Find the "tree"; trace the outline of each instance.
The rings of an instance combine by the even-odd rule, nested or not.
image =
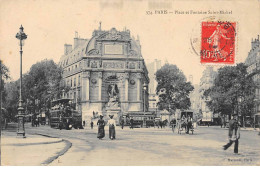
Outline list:
[[[17,113],[18,104],[19,96],[19,81],[13,81],[15,82],[10,82],[6,83],[4,92],[5,91],[6,92],[4,102],[3,102],[8,113],[5,117],[9,120],[7,121],[16,121],[16,117],[15,117]]]
[[[36,108],[37,112],[42,109],[48,109],[51,107],[50,103],[53,98],[58,98],[61,93],[62,89],[66,87],[60,85],[62,77],[62,69],[56,64],[55,64],[53,60],[44,60],[35,64],[31,67],[29,72],[23,74],[22,97],[23,103],[25,110],[30,111],[27,113],[34,113]],[[10,119],[14,119],[15,114],[17,114],[17,108],[19,97],[19,78],[17,81],[8,83],[6,86],[6,90],[7,94],[5,106],[6,104],[6,108],[10,114]]]
[[[3,64],[1,60],[0,60],[1,74],[3,78],[2,79],[2,80],[6,80],[10,78],[9,69]]]
[[[5,80],[9,79],[10,77],[9,73],[9,69],[3,64],[1,60],[0,61],[0,113],[1,123],[2,125],[2,120],[7,118],[8,114],[7,111],[2,111],[2,109],[6,109],[2,107],[2,103],[5,102],[6,98],[5,95],[6,97],[6,92],[4,87],[5,85]]]
[[[220,112],[223,114],[229,115],[235,112],[241,112],[242,117],[243,116],[249,115],[253,112],[255,92],[254,94],[255,85],[251,77],[247,76],[246,65],[241,63],[236,66],[227,66],[220,68],[214,82],[213,86],[204,92],[204,97],[208,97],[210,101],[206,102],[211,111]],[[242,98],[241,102],[240,104],[238,98]]]
[[[10,74],[8,73],[10,73],[8,68],[3,64],[1,60],[0,61],[0,78],[1,76],[0,80],[1,78],[0,85],[1,95],[2,93],[1,98],[2,99],[3,99],[1,103],[5,101],[5,97],[6,93],[4,89],[5,83],[6,80],[10,79]]]
[[[56,64],[55,64],[53,60],[46,60],[46,59],[33,65],[28,73],[24,75],[23,94],[24,94],[23,98],[26,98],[29,102],[29,104],[33,104],[33,108],[34,107],[36,106],[39,111],[42,108],[50,108],[50,101],[54,98],[55,98],[59,97],[63,88],[60,84],[61,83],[62,75],[62,69]]]
[[[180,71],[176,65],[169,64],[165,64],[163,67],[156,72],[156,79],[158,83],[156,91],[159,96],[159,99],[158,106],[160,110],[165,109],[169,111],[171,110],[174,111],[177,109],[187,109],[189,108],[191,104],[189,96],[190,92],[194,89],[190,82],[186,82],[186,78],[182,71]]]

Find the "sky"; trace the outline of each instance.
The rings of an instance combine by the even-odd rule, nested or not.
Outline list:
[[[148,1],[144,0],[100,0],[98,1],[90,0],[0,0],[0,57],[3,62],[9,69],[12,80],[17,80],[19,76],[20,57],[19,52],[19,43],[15,36],[18,31],[21,24],[24,26],[24,32],[28,35],[23,48],[23,73],[28,72],[32,65],[44,59],[53,59],[57,64],[64,51],[64,43],[73,44],[73,40],[76,30],[81,38],[91,38],[93,30],[98,29],[101,20],[103,30],[109,30],[114,27],[118,30],[122,31],[125,27],[130,30],[132,36],[136,37],[139,36],[142,49],[142,54],[147,64],[156,59],[176,65],[183,71],[187,78],[192,75],[194,84],[199,84],[202,73],[206,66],[201,64],[199,56],[193,51],[190,39],[195,36],[200,37],[200,24],[207,18],[213,16],[220,20],[233,21],[237,23],[236,34],[236,51],[235,55],[237,63],[244,62],[251,47],[251,39],[256,38],[260,33],[260,2],[257,0],[247,0],[234,1],[230,0],[214,1],[178,0],[174,1],[170,0],[152,0]],[[179,14],[183,11],[217,11],[221,10],[231,12],[231,14]],[[155,14],[155,10],[167,10],[167,14]],[[148,11],[153,12],[153,15],[147,15]],[[212,65],[217,69],[219,65]]]

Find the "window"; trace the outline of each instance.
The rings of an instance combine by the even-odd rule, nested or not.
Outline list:
[[[72,86],[72,77],[71,79],[71,88]]]
[[[76,77],[74,77],[74,87],[76,87]]]

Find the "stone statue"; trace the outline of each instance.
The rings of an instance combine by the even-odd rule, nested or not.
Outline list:
[[[111,107],[118,107],[118,98],[119,90],[117,86],[117,84],[110,84],[108,87],[108,91],[109,99],[108,106]]]

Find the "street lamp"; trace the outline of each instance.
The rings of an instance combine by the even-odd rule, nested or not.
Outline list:
[[[20,48],[20,95],[19,99],[18,114],[18,123],[17,136],[19,136],[25,138],[24,120],[24,109],[22,103],[22,56],[23,50],[22,52],[22,47],[24,44],[24,40],[27,39],[27,35],[23,32],[23,28],[24,29],[21,24],[20,31],[16,34],[16,38],[19,39],[20,43],[19,42]]]
[[[145,107],[146,103],[145,104],[146,100],[146,94],[147,86],[149,86],[145,83],[144,82],[143,87],[144,94],[143,97],[144,97],[143,102],[143,111],[146,112],[146,107],[145,109],[146,105]],[[146,118],[144,114],[143,121],[143,126],[146,127]]]
[[[145,112],[146,111],[145,107],[145,103],[146,99],[145,101],[146,97],[146,91],[148,86],[145,82],[143,85],[144,94],[144,98],[143,111]]]

